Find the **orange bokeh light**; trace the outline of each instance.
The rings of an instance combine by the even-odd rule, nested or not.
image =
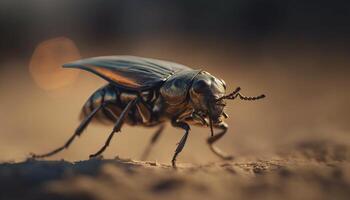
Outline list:
[[[61,67],[64,63],[80,59],[81,57],[78,49],[72,40],[64,37],[60,37],[48,40],[47,40],[38,44],[31,58],[29,66],[29,70],[32,77],[36,83],[39,87],[45,90],[52,90],[56,89],[72,84],[77,78],[79,74],[79,70],[65,69]]]

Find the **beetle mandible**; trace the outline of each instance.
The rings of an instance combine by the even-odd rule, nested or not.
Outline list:
[[[137,125],[148,127],[159,126],[159,128],[153,136],[149,145],[142,157],[146,158],[152,146],[163,131],[165,122],[170,121],[173,126],[183,129],[185,132],[178,144],[172,159],[172,166],[176,168],[176,159],[179,153],[183,150],[190,131],[190,125],[196,125],[210,127],[211,135],[207,140],[211,150],[218,156],[223,159],[232,159],[233,157],[226,155],[213,145],[218,140],[227,132],[228,126],[223,119],[228,117],[224,110],[226,104],[225,100],[232,100],[238,98],[242,100],[256,100],[264,98],[265,95],[250,97],[243,96],[240,92],[240,87],[226,95],[226,85],[224,81],[215,77],[206,71],[200,70],[194,70],[186,66],[179,64],[162,60],[131,56],[105,56],[84,59],[63,65],[63,67],[70,68],[76,68],[88,71],[93,73],[108,81],[108,84],[99,89],[92,94],[83,107],[81,115],[82,121],[74,133],[63,146],[45,154],[39,155],[33,154],[33,158],[42,158],[50,156],[68,148],[75,138],[81,135],[84,130],[93,118],[102,123],[113,123],[114,127],[105,143],[100,150],[90,156],[90,158],[95,157],[103,153],[109,145],[114,133],[119,132],[124,122],[132,126]],[[214,134],[213,128],[220,129],[220,133]]]

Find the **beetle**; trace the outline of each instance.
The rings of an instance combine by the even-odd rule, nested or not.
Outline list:
[[[156,141],[164,130],[164,123],[170,121],[173,127],[184,129],[184,134],[178,144],[172,159],[172,166],[176,168],[176,159],[179,153],[183,150],[190,131],[190,125],[196,125],[210,127],[211,136],[206,140],[212,152],[223,159],[232,159],[233,157],[225,154],[215,147],[214,143],[220,139],[228,130],[228,126],[223,120],[229,116],[225,113],[226,100],[232,100],[238,98],[242,100],[256,100],[264,98],[265,94],[253,97],[248,97],[241,95],[239,87],[229,94],[226,94],[226,85],[224,81],[203,70],[195,70],[181,64],[162,60],[132,56],[104,56],[84,59],[62,65],[66,68],[75,68],[88,71],[95,74],[108,81],[108,84],[94,92],[83,106],[81,114],[82,121],[74,133],[64,145],[48,153],[39,155],[33,154],[32,158],[42,158],[51,156],[65,149],[67,149],[76,137],[81,135],[89,123],[94,119],[102,123],[113,123],[114,127],[108,137],[104,145],[95,153],[89,156],[92,158],[102,154],[109,145],[114,134],[120,131],[123,124],[143,126],[148,127],[159,126],[159,128],[154,134],[148,147],[143,154],[143,158],[147,157],[151,147]],[[214,128],[221,130],[216,134],[214,134]]]

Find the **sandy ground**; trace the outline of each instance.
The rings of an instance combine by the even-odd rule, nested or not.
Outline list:
[[[168,165],[155,162],[145,162],[121,159],[97,159],[81,161],[72,163],[65,161],[40,161],[30,160],[18,163],[5,163],[0,165],[1,199],[117,199],[245,199],[349,199],[350,191],[350,162],[343,157],[325,159],[321,157],[330,155],[316,155],[314,149],[310,148],[298,156],[292,154],[288,159],[280,157],[268,160],[252,160],[208,163],[204,165],[180,164],[177,170]],[[310,156],[321,156],[320,158]],[[350,152],[341,152],[341,154]]]
[[[113,159],[104,159],[100,158],[76,162],[60,161],[46,161],[28,160],[24,162],[12,163],[4,163],[0,165],[0,176],[1,192],[0,199],[91,199],[102,200],[125,199],[320,199],[350,199],[350,153],[346,146],[319,141],[321,142],[302,143],[295,147],[296,151],[267,159],[238,159],[231,161],[212,162],[201,165],[186,163],[179,163],[178,169],[173,169],[170,165],[156,162],[148,162],[117,158]]]

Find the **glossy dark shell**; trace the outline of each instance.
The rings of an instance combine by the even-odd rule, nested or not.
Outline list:
[[[183,65],[167,61],[146,58],[133,56],[105,56],[103,57],[97,57],[84,59],[63,65],[63,67],[70,68],[77,68],[85,70],[93,73],[103,78],[109,82],[119,87],[127,89],[133,91],[140,91],[144,90],[151,89],[156,86],[158,86],[165,82],[170,76],[179,72],[191,69]]]
[[[166,103],[170,104],[171,105],[177,105],[182,103],[188,96],[188,92],[194,77],[198,75],[201,71],[202,70],[190,70],[186,71],[182,71],[177,73],[173,75],[164,83],[160,89],[160,92]]]

